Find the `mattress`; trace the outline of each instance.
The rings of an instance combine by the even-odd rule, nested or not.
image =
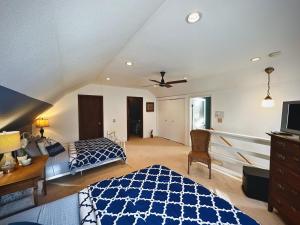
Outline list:
[[[39,223],[45,225],[80,225],[78,202],[78,194],[73,194],[62,199],[28,210],[7,218],[0,221],[0,225],[7,225],[13,222],[19,222],[23,221]]]
[[[119,159],[122,158],[125,162],[126,158],[125,153],[121,146],[111,140],[107,138],[103,137],[104,138],[98,138],[94,139],[84,140],[77,141],[69,145],[70,164],[70,170],[76,172],[81,169],[85,167],[93,167],[93,165],[100,165],[109,160]]]
[[[70,143],[69,146],[65,146],[66,151],[63,152],[53,157],[49,157],[46,166],[45,170],[46,174],[46,179],[50,180],[67,175],[72,174],[110,163],[120,160],[127,160],[123,149],[117,144],[106,138],[100,138],[98,142],[85,151],[85,155],[91,156],[92,153],[96,154],[92,157],[94,160],[90,162],[85,162],[79,163],[79,167],[77,169],[77,165],[80,160],[79,160],[76,148],[75,147],[75,142]],[[93,140],[87,140],[85,141],[80,141],[77,143],[84,143]]]

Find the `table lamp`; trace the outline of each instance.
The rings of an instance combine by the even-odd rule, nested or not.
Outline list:
[[[38,118],[36,121],[36,127],[39,128],[40,128],[41,139],[42,138],[44,138],[43,133],[44,135],[44,127],[49,127],[49,120],[47,119],[42,118]]]
[[[20,135],[19,131],[14,131],[10,132],[4,132],[0,133],[0,154],[4,154],[2,159],[0,163],[2,169],[5,170],[7,169],[8,172],[15,167],[15,160],[12,156],[11,152],[18,150],[21,146],[20,139]]]

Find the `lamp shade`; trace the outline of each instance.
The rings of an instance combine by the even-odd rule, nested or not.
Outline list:
[[[41,128],[45,127],[49,127],[49,120],[48,119],[40,118],[36,120],[36,127]]]
[[[0,133],[0,153],[6,153],[14,151],[20,149],[21,145],[20,140],[20,135],[19,131],[14,131],[12,132],[4,132]]]

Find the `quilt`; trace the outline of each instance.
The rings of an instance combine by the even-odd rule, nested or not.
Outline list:
[[[81,224],[85,225],[89,224],[102,225],[159,225],[163,224],[168,225],[210,225],[214,224],[239,225],[259,225],[256,221],[244,213],[227,201],[219,197],[201,185],[161,165],[153,165],[153,166],[137,171],[121,177],[101,181],[87,187],[79,193],[80,212]]]
[[[74,142],[74,147],[70,146],[69,152],[70,156],[70,160],[69,165],[71,171],[75,171],[80,168],[103,163],[104,162],[111,159],[122,158],[125,162],[126,158],[125,152],[122,147],[117,144],[109,139],[105,137],[101,138],[86,140],[82,140]]]

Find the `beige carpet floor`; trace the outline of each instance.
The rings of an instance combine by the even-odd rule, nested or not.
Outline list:
[[[187,175],[187,155],[190,149],[186,146],[167,140],[160,138],[149,139],[132,139],[126,143],[126,151],[128,159],[126,164],[120,162],[116,162],[109,165],[105,165],[100,168],[92,169],[83,173],[83,175],[77,174],[73,176],[69,176],[47,182],[48,192],[47,196],[40,196],[39,201],[40,204],[52,201],[77,192],[86,186],[100,180],[124,175],[128,173],[154,164],[160,164],[166,166],[195,181],[205,186],[215,193],[231,202],[263,225],[282,225],[284,224],[277,214],[268,212],[266,203],[248,198],[244,195],[241,189],[241,181],[225,175],[214,170],[212,172],[212,180],[208,179],[208,168],[198,163],[193,163],[191,168],[190,175]]]

